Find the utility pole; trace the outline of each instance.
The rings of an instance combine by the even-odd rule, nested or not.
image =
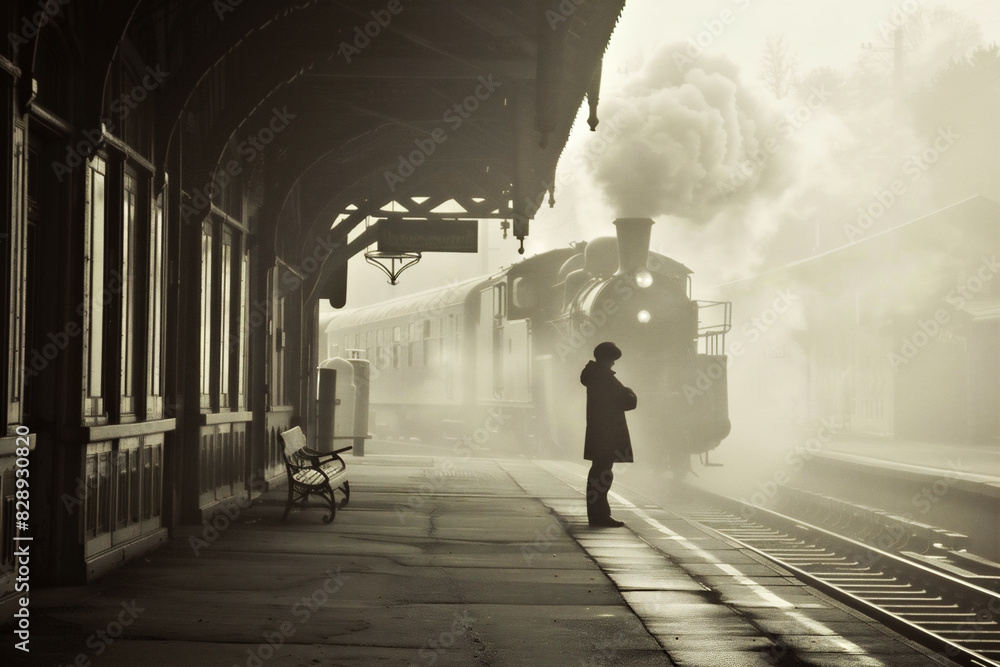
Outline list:
[[[903,45],[903,32],[901,26],[895,30],[894,37],[894,42],[892,47],[874,47],[871,42],[862,44],[862,48],[873,52],[893,50],[893,68],[892,75],[894,90],[897,94],[901,94],[902,90],[903,68],[904,68],[903,57],[904,52]]]
[[[903,64],[903,33],[902,28],[897,28],[894,35],[894,55],[893,76],[894,88],[897,94],[901,94],[902,90]]]

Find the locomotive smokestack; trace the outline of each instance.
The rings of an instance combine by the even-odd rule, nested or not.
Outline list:
[[[655,222],[650,218],[619,218],[614,221],[617,231],[619,258],[618,274],[634,274],[639,271],[646,270],[651,233],[651,227]]]

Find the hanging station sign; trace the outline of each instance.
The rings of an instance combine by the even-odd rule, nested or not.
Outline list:
[[[478,252],[478,220],[440,220],[387,218],[378,221],[378,251],[382,253],[429,252],[457,252],[474,253]]]

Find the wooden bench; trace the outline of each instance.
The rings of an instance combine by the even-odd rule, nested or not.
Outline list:
[[[335,490],[339,490],[345,495],[340,507],[347,505],[351,497],[346,465],[340,453],[350,450],[350,446],[328,453],[318,452],[307,447],[306,438],[300,427],[295,427],[280,434],[284,445],[283,454],[288,480],[288,498],[282,520],[283,522],[293,506],[305,507],[311,495],[317,495],[326,502],[330,510],[329,514],[323,517],[324,524],[332,522],[338,508],[335,498]]]

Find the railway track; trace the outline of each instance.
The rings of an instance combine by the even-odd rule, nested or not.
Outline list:
[[[799,579],[843,603],[868,615],[907,637],[964,665],[1000,666],[1000,595],[982,585],[1000,583],[1000,577],[978,577],[971,581],[901,554],[893,553],[785,515],[692,487],[706,502],[672,510],[738,543],[790,571]]]

